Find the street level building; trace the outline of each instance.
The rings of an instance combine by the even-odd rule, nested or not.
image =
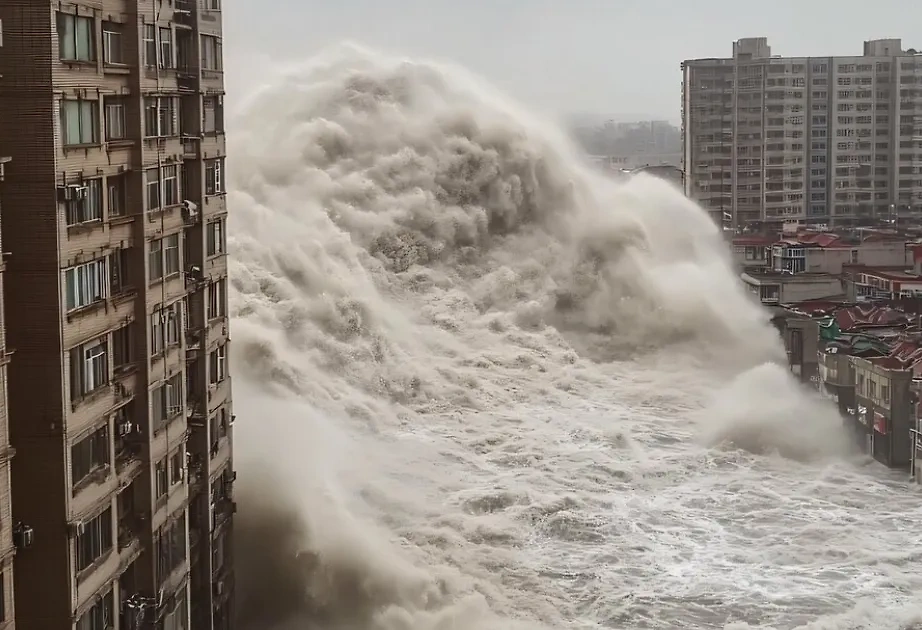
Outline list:
[[[40,630],[180,629],[223,630],[232,627],[233,564],[230,541],[233,520],[232,403],[228,348],[224,101],[221,0],[82,0],[46,3],[30,0],[6,0],[0,4],[2,27],[0,137],[4,153],[12,157],[1,191],[7,343],[17,351],[8,368],[10,442],[16,451],[11,470],[15,596],[4,598],[19,627]],[[1,523],[0,554],[5,553],[8,528]],[[0,492],[6,470],[0,465]]]

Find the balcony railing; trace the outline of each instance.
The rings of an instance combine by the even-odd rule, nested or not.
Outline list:
[[[196,11],[197,9],[195,1],[185,0],[176,0],[174,6],[173,19],[176,24],[180,26],[190,27],[194,27],[196,20]]]

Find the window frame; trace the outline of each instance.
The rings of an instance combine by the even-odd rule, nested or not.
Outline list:
[[[227,317],[227,283],[226,278],[222,278],[211,283],[208,288],[209,295],[208,296],[209,301],[207,311],[207,316],[209,321]]]
[[[74,227],[91,223],[101,222],[104,217],[102,190],[102,178],[93,178],[82,181],[81,185],[87,188],[86,196],[82,199],[75,199],[65,202],[65,222],[67,227]]]
[[[206,240],[206,256],[209,258],[226,254],[226,218],[220,218],[207,223]]]
[[[148,68],[153,68],[157,66],[159,55],[159,47],[157,41],[157,25],[150,23],[144,23],[142,29],[142,41],[144,57],[142,64]]]
[[[121,66],[126,65],[124,59],[123,32],[123,24],[118,22],[108,21],[102,21],[102,34],[103,64],[113,66]],[[113,59],[112,51],[117,52],[117,59]],[[112,26],[119,27],[113,30]]]
[[[107,553],[111,552],[114,546],[114,529],[112,516],[113,512],[111,504],[83,525],[85,530],[74,538],[75,562],[78,574],[87,571],[96,565]],[[88,541],[89,550],[84,548],[84,541]],[[99,539],[94,541],[91,537],[95,535]]]
[[[96,473],[111,466],[110,445],[111,440],[108,422],[107,421],[79,440],[73,443],[70,448],[71,463],[71,487],[75,490]],[[81,458],[87,454],[88,466],[82,466]],[[76,468],[81,463],[81,469]]]
[[[127,130],[126,109],[124,99],[120,97],[109,96],[104,98],[103,103],[104,116],[105,136],[106,141],[123,141],[127,139]],[[116,112],[116,116],[110,116],[110,112]],[[115,133],[112,132],[115,127]]]
[[[65,311],[68,313],[92,306],[107,299],[109,291],[108,260],[104,257],[74,266],[64,270]],[[93,280],[98,283],[98,291],[94,291]],[[74,301],[71,303],[72,292]],[[82,297],[88,301],[81,301]],[[81,297],[81,292],[86,294]]]
[[[96,24],[95,17],[79,15],[62,11],[57,11],[55,24],[57,33],[59,50],[58,55],[59,60],[66,63],[94,63],[97,59]],[[89,38],[86,42],[85,56],[81,58],[80,41],[81,35],[79,25],[83,24],[86,28],[85,35]],[[73,56],[67,56],[65,42],[69,35],[72,39]],[[65,26],[69,21],[71,25],[70,34]]]
[[[206,196],[214,196],[224,194],[226,191],[224,177],[224,166],[225,158],[222,157],[213,159],[207,160],[205,166],[205,192]]]
[[[59,102],[59,121],[62,147],[78,147],[100,145],[99,100],[91,99],[72,99],[62,98]],[[76,118],[77,122],[77,136],[78,142],[71,142],[71,132],[68,120],[68,108],[71,104],[75,104],[77,108]],[[90,125],[89,138],[85,137],[84,128],[87,123]],[[84,112],[84,107],[89,107],[89,113]]]

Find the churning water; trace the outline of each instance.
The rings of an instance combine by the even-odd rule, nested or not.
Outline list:
[[[828,404],[798,389],[778,362],[784,353],[766,315],[741,292],[718,233],[698,207],[661,181],[640,177],[618,185],[588,170],[559,132],[459,69],[396,59],[345,46],[256,89],[232,124],[232,297],[239,480],[238,589],[244,630],[481,630],[515,628],[907,628],[920,621],[922,516],[918,494],[901,476],[847,455],[839,419]]]

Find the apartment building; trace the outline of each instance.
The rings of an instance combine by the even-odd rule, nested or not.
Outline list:
[[[230,545],[233,512],[232,405],[228,358],[227,282],[221,0],[79,0],[50,3],[8,0],[0,4],[2,27],[0,137],[11,160],[1,193],[7,303],[6,334],[17,358],[9,364],[9,439],[16,451],[11,470],[13,518],[17,525],[14,579],[16,625],[37,630],[188,629],[232,628],[233,563]]]
[[[14,590],[13,567],[15,549],[14,544],[14,536],[24,533],[19,529],[14,530],[11,501],[10,471],[11,461],[15,453],[10,445],[8,424],[7,369],[12,355],[6,344],[5,324],[4,281],[4,261],[0,253],[0,628],[11,630],[15,628]],[[10,161],[10,157],[0,157],[0,191],[4,183],[6,164]],[[0,252],[3,252],[2,230],[0,230]]]
[[[758,221],[824,223],[836,226],[889,219],[922,212],[922,55],[912,49],[903,50],[900,39],[866,41],[861,56],[813,57],[773,57],[766,38],[746,38],[733,43],[733,57],[689,60],[682,63],[682,136],[686,194],[700,202],[718,222],[736,227]]]

